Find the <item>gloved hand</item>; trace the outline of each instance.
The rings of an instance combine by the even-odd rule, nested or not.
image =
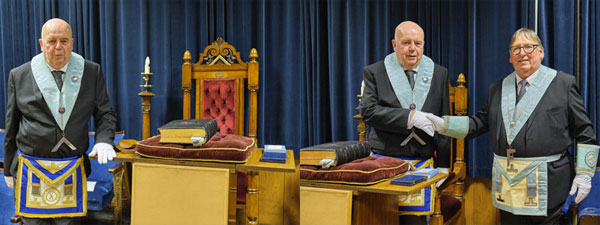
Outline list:
[[[434,137],[434,132],[435,132],[431,121],[425,116],[430,113],[425,113],[420,111],[413,110],[410,114],[409,119],[407,123],[407,128],[410,129],[414,126],[422,130],[430,136]]]
[[[116,153],[114,150],[112,145],[105,143],[98,143],[94,145],[94,146],[91,153],[90,152],[89,156],[93,156],[98,155],[98,163],[100,164],[104,164],[116,157]]]
[[[578,203],[582,201],[589,193],[591,189],[591,177],[588,175],[583,174],[579,174],[575,176],[569,195],[574,195],[577,191],[577,195],[575,199],[575,203]]]
[[[12,176],[4,176],[4,179],[8,187],[12,189],[13,187],[14,189],[14,180]]]
[[[435,131],[439,131],[443,128],[444,124],[444,119],[433,114],[427,114],[426,117],[431,121],[433,128]]]

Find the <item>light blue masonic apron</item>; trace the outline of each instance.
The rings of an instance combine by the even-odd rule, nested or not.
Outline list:
[[[517,150],[510,147],[507,151],[507,157],[494,155],[492,174],[492,199],[494,206],[505,211],[518,215],[546,216],[547,212],[548,194],[548,185],[547,162],[551,162],[560,159],[561,154],[542,157],[514,158],[514,154]],[[553,80],[556,75],[557,71],[544,66],[540,66],[538,73],[531,85],[520,101],[516,105],[516,73],[512,73],[503,80],[502,87],[501,107],[503,120],[507,139],[509,146],[526,122]]]

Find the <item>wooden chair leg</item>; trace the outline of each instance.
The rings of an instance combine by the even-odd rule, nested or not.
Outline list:
[[[229,179],[229,190],[228,211],[228,224],[231,225],[240,224],[244,224],[240,221],[244,221],[245,220],[237,221],[237,173],[234,169],[230,170]]]
[[[444,223],[443,217],[441,213],[441,194],[442,194],[440,190],[439,189],[436,193],[435,200],[434,212],[430,219],[429,224],[432,225],[443,225]]]
[[[246,213],[247,219],[246,224],[251,225],[256,225],[259,223],[258,218],[259,207],[258,203],[259,199],[258,193],[259,179],[259,173],[256,171],[248,171],[248,191],[246,195]]]
[[[109,172],[113,174],[113,189],[114,195],[111,204],[113,207],[114,221],[114,225],[121,224],[123,221],[123,202],[125,199],[129,202],[130,196],[129,180],[128,178],[127,165],[121,164],[109,169]]]

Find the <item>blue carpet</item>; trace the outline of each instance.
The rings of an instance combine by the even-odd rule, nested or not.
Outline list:
[[[10,224],[10,218],[15,215],[15,210],[14,206],[15,206],[14,200],[13,189],[8,188],[5,183],[4,178],[0,178],[0,224]],[[3,148],[4,144],[4,132],[0,132],[0,161],[3,161],[4,153]],[[3,172],[0,172],[0,173],[3,177]]]
[[[10,222],[10,218],[15,215],[15,206],[13,193],[13,189],[8,188],[5,182],[3,177],[1,180],[0,178],[0,224],[13,224],[11,223]]]

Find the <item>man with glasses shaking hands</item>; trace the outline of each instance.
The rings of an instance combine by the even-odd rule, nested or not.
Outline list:
[[[598,153],[596,138],[574,76],[540,65],[544,55],[544,49],[539,37],[533,30],[522,28],[514,33],[509,48],[510,60],[515,71],[489,87],[487,104],[473,116],[445,116],[441,118],[434,115],[426,115],[432,122],[435,130],[444,135],[462,138],[472,138],[489,131],[494,158],[492,172],[492,194],[494,206],[500,209],[501,224],[562,224],[566,222],[561,209],[569,194],[574,195],[576,204],[586,197],[591,188],[591,178],[594,174]],[[574,138],[577,143],[576,156],[573,160],[567,150]],[[578,166],[573,171],[573,166],[576,161]]]

